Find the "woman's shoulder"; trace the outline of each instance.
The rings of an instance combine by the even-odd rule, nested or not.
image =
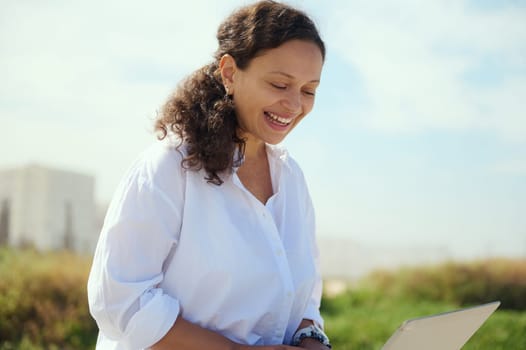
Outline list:
[[[168,137],[164,139],[155,141],[139,154],[129,168],[125,177],[124,182],[137,182],[141,186],[147,186],[165,189],[173,189],[174,186],[179,187],[184,181],[185,174],[186,170],[182,167],[182,162],[185,153],[183,144],[174,139],[168,139]]]
[[[105,220],[112,223],[118,220],[139,215],[143,217],[150,215],[154,212],[156,217],[167,217],[165,213],[177,213],[184,206],[186,181],[185,172],[181,165],[183,156],[176,146],[165,141],[156,141],[139,154],[125,173],[114,193]]]
[[[176,139],[172,139],[167,137],[164,139],[155,141],[146,149],[142,153],[139,157],[139,161],[142,162],[146,169],[151,175],[162,174],[166,172],[171,173],[182,170],[181,163],[185,155],[185,145]]]

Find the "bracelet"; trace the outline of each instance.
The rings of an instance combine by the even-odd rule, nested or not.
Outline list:
[[[312,338],[318,341],[329,348],[332,348],[328,338],[324,332],[318,327],[314,325],[310,325],[310,326],[300,329],[294,334],[292,342],[292,346],[298,346],[304,338]]]

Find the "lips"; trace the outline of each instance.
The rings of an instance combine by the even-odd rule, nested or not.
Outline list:
[[[268,120],[272,123],[282,126],[287,126],[293,122],[294,118],[288,118],[282,117],[278,115],[271,112],[264,112],[265,115],[267,119]]]

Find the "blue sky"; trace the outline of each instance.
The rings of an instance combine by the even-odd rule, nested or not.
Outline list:
[[[319,234],[345,237],[357,242],[387,246],[435,245],[455,256],[506,255],[526,256],[526,11],[526,1],[330,1],[305,1],[289,1],[309,12],[318,23],[329,50],[314,111],[285,142],[292,155],[300,162],[308,179],[318,215]],[[148,131],[151,119],[180,79],[209,60],[215,48],[215,31],[222,18],[244,1],[228,0],[221,3],[203,0],[181,3],[170,1],[143,2],[133,1],[68,1],[27,2],[3,0],[0,27],[0,167],[11,167],[32,162],[90,173],[97,177],[97,199],[107,202],[129,163],[154,139]]]

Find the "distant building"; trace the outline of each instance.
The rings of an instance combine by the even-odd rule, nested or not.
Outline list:
[[[9,170],[0,171],[0,245],[16,247],[32,246],[41,251],[45,251],[65,249],[80,253],[92,253],[96,244],[97,234],[94,194],[94,177],[67,171],[52,169],[36,165],[31,165]]]

